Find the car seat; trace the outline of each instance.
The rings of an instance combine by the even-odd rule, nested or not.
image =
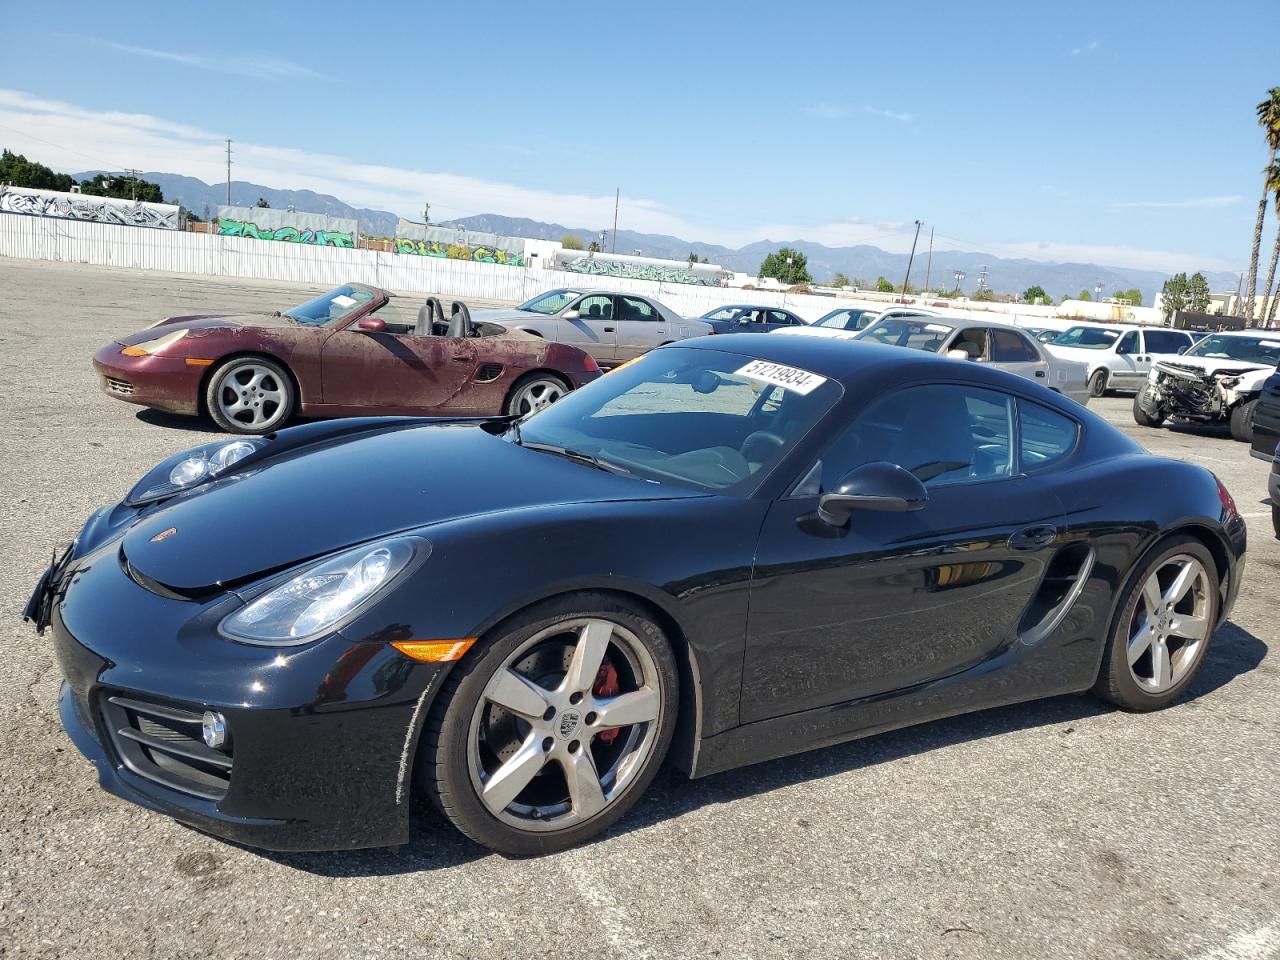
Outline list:
[[[439,300],[434,297],[428,297],[418,312],[414,332],[414,336],[426,336],[441,335],[447,326],[444,318],[442,306]]]

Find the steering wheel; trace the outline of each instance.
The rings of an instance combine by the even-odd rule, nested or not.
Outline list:
[[[785,440],[777,434],[769,431],[759,430],[749,434],[743,442],[739,449],[744,458],[749,462],[762,463],[785,446]]]

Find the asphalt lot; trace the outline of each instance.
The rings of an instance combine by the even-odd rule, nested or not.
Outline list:
[[[469,844],[426,808],[417,816],[413,841],[403,849],[308,855],[270,855],[214,840],[107,795],[60,729],[55,706],[59,679],[47,644],[19,619],[24,601],[54,546],[70,539],[93,507],[118,498],[155,460],[215,436],[209,424],[142,412],[99,393],[88,360],[100,344],[171,313],[282,307],[318,289],[0,259],[0,362],[5,562],[0,567],[0,956],[7,957],[600,957],[1198,957],[1218,959],[1280,957],[1280,554],[1265,501],[1267,467],[1221,433],[1140,430],[1132,422],[1129,397],[1105,398],[1092,406],[1154,452],[1204,464],[1223,478],[1249,522],[1251,549],[1242,596],[1185,701],[1156,715],[1126,716],[1085,697],[1068,697],[945,721],[692,782],[665,772],[635,811],[600,842],[538,861],[510,861]]]

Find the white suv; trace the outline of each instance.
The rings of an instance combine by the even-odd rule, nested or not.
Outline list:
[[[1100,397],[1108,390],[1138,391],[1146,381],[1151,368],[1153,355],[1175,355],[1190,348],[1195,341],[1187,331],[1164,328],[1095,324],[1081,324],[1069,328],[1043,346],[1055,356],[1086,364],[1089,392],[1092,397]]]

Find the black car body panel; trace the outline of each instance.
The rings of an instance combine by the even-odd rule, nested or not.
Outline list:
[[[1280,444],[1280,373],[1273,373],[1262,385],[1257,404],[1254,410],[1252,423],[1253,433],[1251,452],[1253,456],[1268,461],[1272,461]]]
[[[1020,377],[909,351],[821,338],[725,336],[660,349],[725,351],[793,366],[838,381],[843,391],[824,419],[742,495],[730,496],[615,474],[511,443],[507,421],[367,420],[308,425],[279,433],[241,472],[157,503],[106,508],[90,517],[69,558],[36,587],[34,609],[47,608],[65,684],[62,721],[110,791],[220,836],[268,848],[311,849],[397,844],[408,837],[410,788],[419,734],[451,666],[407,659],[389,641],[478,637],[539,600],[581,590],[615,591],[648,610],[674,643],[683,692],[673,760],[694,777],[962,711],[1089,688],[1095,678],[1121,583],[1159,536],[1184,529],[1207,542],[1224,578],[1223,618],[1238,590],[1245,548],[1244,523],[1226,507],[1213,476],[1200,467],[1154,458],[1085,409]],[[799,495],[797,483],[839,430],[874,399],[915,384],[974,383],[1052,410],[1080,426],[1079,441],[1054,469],[1010,476],[998,490],[946,486],[917,514],[861,513],[842,531],[817,521],[817,496]],[[310,559],[402,531],[429,541],[430,555],[376,602],[316,641],[283,648],[234,643],[217,630],[223,618]],[[154,769],[137,760],[117,728],[121,710],[141,711],[137,730],[150,731],[148,711],[179,724],[207,709],[223,712],[235,737],[222,769],[198,759]]]

